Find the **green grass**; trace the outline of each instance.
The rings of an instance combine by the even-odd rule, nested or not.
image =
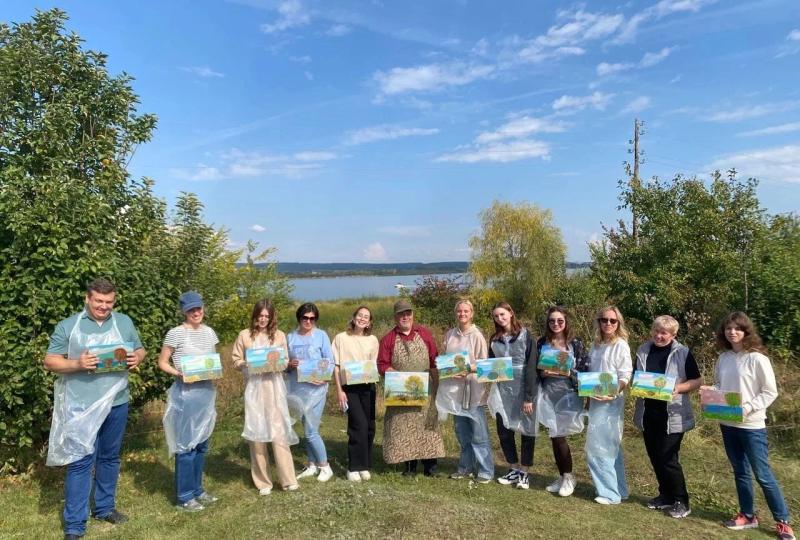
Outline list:
[[[449,421],[442,426],[448,457],[439,461],[442,477],[430,479],[420,476],[407,479],[381,461],[381,420],[378,424],[373,481],[352,484],[342,479],[346,469],[346,418],[336,413],[324,418],[322,430],[336,477],[325,485],[313,479],[303,480],[298,492],[275,491],[268,497],[260,497],[250,481],[248,448],[241,436],[241,407],[230,407],[217,424],[206,466],[206,488],[222,500],[198,514],[182,514],[173,509],[173,472],[160,428],[160,404],[153,404],[126,436],[118,495],[118,508],[130,516],[131,522],[117,527],[95,521],[89,523],[86,538],[136,539],[149,538],[365,538],[593,538],[772,538],[772,522],[759,490],[757,506],[763,522],[760,530],[736,533],[723,529],[718,523],[735,509],[734,483],[719,439],[692,432],[685,439],[682,456],[693,504],[693,513],[688,519],[674,520],[642,506],[655,492],[654,480],[640,437],[627,432],[624,442],[631,499],[619,506],[603,507],[591,501],[594,494],[583,457],[581,435],[571,439],[578,485],[575,495],[566,499],[551,495],[542,489],[556,476],[548,438],[538,437],[531,489],[526,492],[494,483],[485,486],[446,478],[455,468],[458,449]],[[28,475],[0,480],[0,535],[4,538],[59,538],[63,483],[63,470],[41,467]],[[798,515],[800,491],[790,479],[800,478],[798,459],[772,455],[772,462],[794,515]],[[296,445],[293,449],[298,470],[303,464],[303,448]],[[504,472],[499,448],[494,449],[498,475]]]

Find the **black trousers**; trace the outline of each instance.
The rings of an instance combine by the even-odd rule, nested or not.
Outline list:
[[[521,435],[521,459],[518,459],[515,437],[516,433],[512,430],[505,427],[501,416],[497,413],[496,422],[497,432],[501,447],[506,461],[510,464],[514,464],[519,462],[522,466],[532,466],[535,443],[535,437]]]
[[[375,434],[375,416],[376,388],[374,384],[361,384],[357,385],[344,385],[343,389],[347,395],[348,403],[348,470],[353,472],[370,470],[372,466],[372,453]]]
[[[664,499],[667,503],[682,502],[688,506],[689,499],[682,467],[679,461],[679,454],[681,442],[684,434],[680,433],[667,434],[665,424],[657,427],[650,426],[645,422],[643,435],[645,446],[659,485],[659,496]]]

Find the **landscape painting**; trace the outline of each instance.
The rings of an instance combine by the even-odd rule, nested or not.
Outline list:
[[[379,374],[377,370],[376,362],[372,360],[350,360],[341,362],[340,373],[342,374],[343,384],[349,385],[360,384],[374,383],[379,381]]]
[[[702,416],[709,419],[741,423],[743,420],[743,410],[741,398],[741,394],[737,392],[728,392],[716,389],[712,387],[700,387],[700,394]]]
[[[103,373],[119,371],[123,371],[127,369],[127,354],[134,351],[134,346],[132,342],[119,342],[107,344],[90,346],[86,347],[88,351],[98,357],[99,362],[94,371],[96,373]]]
[[[298,382],[305,382],[309,383],[320,382],[328,382],[331,380],[334,367],[333,362],[328,359],[318,359],[300,360],[297,369],[297,378]]]
[[[616,397],[618,394],[618,381],[615,373],[605,372],[578,372],[579,393],[579,397]]]
[[[206,380],[222,379],[222,367],[219,353],[212,354],[185,355],[180,358],[180,367],[182,374],[183,381],[188,383]]]
[[[673,392],[676,382],[676,378],[662,373],[657,373],[641,371],[635,371],[630,389],[631,396],[641,398],[646,398],[667,401],[671,401],[673,396]]]
[[[408,372],[388,371],[385,374],[384,389],[384,402],[386,406],[425,406],[428,402],[428,390],[429,374],[426,372]]]
[[[285,371],[287,367],[288,361],[286,349],[282,347],[259,347],[246,349],[246,362],[248,374],[272,373]]]
[[[435,359],[440,379],[444,379],[451,378],[457,375],[462,375],[470,373],[470,360],[468,351],[459,351],[461,352],[439,355]]]
[[[545,345],[541,350],[537,366],[539,370],[548,375],[565,376],[569,376],[574,364],[574,357],[571,353]]]
[[[509,381],[513,380],[512,357],[500,357],[498,358],[481,359],[476,361],[476,377],[479,382],[496,382]]]

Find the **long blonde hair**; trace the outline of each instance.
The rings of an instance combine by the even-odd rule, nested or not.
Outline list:
[[[618,322],[616,328],[614,337],[611,341],[611,344],[618,339],[626,341],[628,340],[629,334],[625,325],[623,315],[617,307],[613,305],[607,305],[597,311],[593,322],[594,332],[594,343],[597,345],[604,343],[604,338],[600,326],[599,320],[606,311],[613,311]]]

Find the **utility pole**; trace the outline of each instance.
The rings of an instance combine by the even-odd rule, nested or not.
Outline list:
[[[634,125],[634,136],[632,141],[633,147],[633,172],[630,181],[630,187],[635,199],[635,195],[641,186],[639,174],[639,167],[641,159],[641,154],[639,148],[640,135],[642,135],[643,122],[636,118]],[[639,216],[634,202],[631,206],[632,214],[632,234],[635,245],[638,245]]]

